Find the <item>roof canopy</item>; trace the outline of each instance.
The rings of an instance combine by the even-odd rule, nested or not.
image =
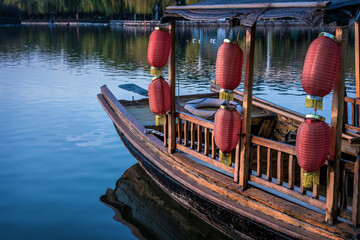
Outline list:
[[[201,20],[205,20],[209,21],[214,20],[238,18],[243,26],[252,26],[257,20],[265,20],[274,18],[278,19],[285,18],[294,18],[305,22],[313,26],[317,26],[321,24],[328,24],[337,21],[347,21],[355,15],[360,7],[360,0],[344,0],[322,1],[307,0],[303,1],[295,0],[284,0],[280,1],[262,0],[206,0],[193,5],[181,6],[167,6],[162,22],[167,22],[176,19]]]

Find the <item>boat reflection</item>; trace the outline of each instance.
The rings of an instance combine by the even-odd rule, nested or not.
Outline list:
[[[129,227],[133,235],[139,239],[220,239],[231,239],[228,236],[216,229],[199,218],[194,214],[170,197],[161,189],[155,183],[137,163],[128,169],[117,182],[115,190],[110,189],[99,199],[105,204],[113,209],[115,213],[114,220],[115,220]]]

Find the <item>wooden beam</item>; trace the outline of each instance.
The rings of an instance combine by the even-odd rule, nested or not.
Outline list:
[[[355,162],[354,171],[354,186],[353,197],[352,216],[352,222],[354,226],[359,226],[360,224],[360,201],[359,197],[360,191],[360,156],[358,156]]]
[[[168,145],[168,152],[172,154],[175,150],[176,142],[176,123],[175,119],[176,119],[175,113],[176,115],[175,98],[175,88],[176,84],[175,79],[175,40],[176,42],[175,33],[175,21],[172,21],[169,26],[169,31],[171,35],[171,48],[169,65],[168,72],[170,86],[171,92],[171,104],[169,120],[168,127],[168,138],[169,136]]]
[[[256,25],[252,27],[247,27],[246,34],[246,60],[245,75],[244,88],[243,111],[242,127],[241,136],[240,159],[240,163],[239,184],[242,190],[246,189],[248,184],[249,172],[249,166],[250,150],[251,152],[250,145],[251,123],[252,97],[254,65],[255,38]]]
[[[258,8],[311,8],[309,7],[316,8],[321,8],[325,7],[331,3],[330,1],[324,1],[302,2],[287,2],[287,3],[279,1],[280,2],[268,3],[256,3],[234,4],[212,5],[199,5],[177,6],[170,6],[165,9],[168,10],[194,10],[223,9],[234,9],[239,8],[243,9]]]
[[[360,24],[359,22],[355,22],[355,67],[356,85],[356,98],[360,98]]]
[[[337,26],[336,33],[336,37],[341,45],[341,64],[339,73],[334,86],[333,93],[332,107],[331,120],[331,140],[329,152],[329,162],[327,174],[327,184],[326,215],[325,219],[329,224],[333,224],[336,222],[338,211],[339,180],[341,155],[342,133],[343,123],[344,103],[345,81],[345,70],[347,55],[348,33],[348,27],[342,28]]]

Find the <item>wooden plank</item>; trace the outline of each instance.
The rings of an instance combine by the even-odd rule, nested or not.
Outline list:
[[[282,185],[283,183],[283,161],[282,152],[280,151],[278,151],[277,158],[277,183],[278,185]]]
[[[289,155],[289,162],[288,173],[289,171],[288,178],[288,188],[290,189],[294,189],[295,181],[295,160],[293,155]]]
[[[200,153],[202,150],[202,127],[199,125],[197,125],[197,151]]]
[[[359,22],[355,22],[354,26],[355,30],[355,68],[356,86],[356,98],[360,98],[360,24]]]
[[[319,185],[315,184],[313,184],[312,193],[312,197],[315,199],[319,199],[319,191],[320,183]],[[320,174],[320,170],[318,170],[319,174],[319,179],[321,179],[320,176],[321,178]]]
[[[269,146],[267,149],[267,170],[266,179],[267,181],[271,181],[272,177],[272,168],[271,153],[271,149]]]
[[[176,141],[180,144],[182,144],[182,121],[181,119],[177,119],[178,123],[177,122],[178,134],[178,141]]]
[[[347,55],[348,37],[348,27],[336,27],[336,37],[341,44],[341,64],[339,73],[334,85],[333,94],[333,100],[331,118],[331,140],[329,154],[329,160],[333,163],[328,165],[327,180],[327,189],[326,216],[325,220],[330,224],[334,224],[337,219],[338,205],[339,183],[339,177],[341,153],[342,133],[343,123],[344,103],[345,81],[345,72]]]
[[[268,139],[255,136],[252,136],[251,139],[251,143],[257,144],[262,146],[264,147],[268,147],[274,150],[280,151],[291,155],[296,155],[296,148],[295,146],[283,143]]]
[[[211,139],[211,143],[212,149],[211,158],[215,159],[216,157],[216,149],[215,140],[214,133],[212,130]]]
[[[204,146],[204,155],[206,155],[206,157],[209,153],[209,145],[210,139],[209,134],[210,136],[209,131],[209,129],[208,128],[204,128],[204,143],[205,141]]]
[[[303,185],[303,174],[304,172],[302,168],[301,167],[300,176],[300,186],[299,191],[301,194],[305,194],[306,193],[306,189]]]
[[[188,121],[185,120],[184,123],[184,146],[188,146],[189,137],[188,136]]]
[[[238,183],[239,181],[240,159],[240,153],[241,143],[239,138],[239,141],[236,147],[235,156],[234,174],[234,182]]]
[[[350,125],[346,123],[345,124],[345,128],[353,131],[360,132],[360,127]]]
[[[195,125],[192,121],[190,124],[190,148],[193,149],[195,148]]]
[[[172,21],[169,26],[169,31],[171,35],[171,48],[169,64],[168,70],[169,82],[171,93],[171,104],[169,120],[168,127],[168,135],[169,139],[168,144],[168,152],[172,154],[175,150],[176,140],[176,125],[175,119],[176,110],[175,103],[176,98],[175,95],[175,88],[176,84],[175,77],[175,48],[176,44],[175,27],[176,26],[175,21]]]
[[[164,125],[163,124],[164,138],[164,144],[165,148],[167,146],[168,136],[168,127],[169,117],[170,116],[166,115],[166,121]]]
[[[262,176],[261,165],[261,146],[259,145],[257,145],[257,169],[256,173],[257,171],[257,176],[260,177]]]
[[[256,25],[255,23],[253,27],[247,27],[246,32],[246,63],[245,70],[244,91],[243,110],[243,114],[241,136],[240,167],[239,180],[239,184],[242,190],[246,189],[247,187],[249,175],[249,161],[251,148],[250,145],[251,123],[252,99],[253,78],[254,68],[255,37]]]
[[[297,199],[314,206],[323,210],[327,209],[326,208],[325,202],[323,202],[317,199],[314,199],[308,196],[289,189],[283,186],[279,185],[273,183],[257,177],[252,175],[250,175],[250,181],[264,186],[286,194]]]
[[[260,9],[266,8],[270,9],[271,8],[323,8],[327,6],[332,2],[330,1],[314,1],[312,2],[290,2],[258,3],[244,3],[240,4],[212,5],[198,5],[176,6],[170,6],[165,9],[170,10],[199,10],[220,9],[241,9],[262,8]]]
[[[231,174],[234,174],[234,168],[227,166],[211,158],[204,155],[189,148],[181,145],[177,143],[176,148],[179,150],[184,152],[201,160],[210,164],[227,172]]]
[[[177,112],[176,115],[178,118],[194,123],[198,125],[200,125],[207,128],[212,129],[214,128],[214,123],[210,121],[205,120],[196,116],[185,113],[179,112]]]
[[[345,169],[346,168],[342,168],[342,172],[341,179],[342,179],[340,188],[341,190],[340,205],[340,209],[346,209],[347,207],[347,203],[348,185],[348,175]]]
[[[360,194],[359,196],[360,190],[360,156],[358,156],[355,163],[354,170],[354,186],[353,197],[352,216],[352,222],[354,226],[359,226],[360,224]]]

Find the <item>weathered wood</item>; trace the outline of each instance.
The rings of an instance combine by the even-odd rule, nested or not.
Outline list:
[[[202,129],[201,125],[197,125],[197,151],[200,153],[202,150]]]
[[[195,125],[192,121],[190,124],[190,147],[191,149],[195,149]]]
[[[185,113],[179,112],[177,112],[176,115],[179,118],[183,120],[191,122],[197,124],[195,125],[200,125],[207,128],[212,129],[214,128],[214,123],[210,121],[206,120],[203,119],[196,116]]]
[[[189,137],[188,136],[188,132],[189,134],[188,129],[188,121],[185,120],[184,123],[184,146],[188,146]]]
[[[261,146],[259,145],[257,145],[257,169],[256,173],[257,171],[257,176],[260,177],[262,176],[261,165],[262,161],[261,160]]]
[[[299,191],[301,194],[305,194],[306,193],[306,189],[303,185],[303,174],[304,172],[302,168],[301,167],[300,176],[300,184]]]
[[[269,147],[267,147],[267,170],[266,179],[267,181],[271,181],[272,177],[272,168],[271,153],[271,148]]]
[[[211,158],[215,159],[216,157],[216,147],[214,133],[212,130],[211,139],[211,144],[212,148],[211,146],[212,149]]]
[[[282,185],[283,183],[283,161],[282,152],[280,151],[278,151],[277,158],[277,183],[278,185]]]
[[[273,183],[257,177],[252,175],[250,175],[250,181],[264,186],[286,194],[297,199],[314,206],[319,208],[323,210],[327,209],[326,208],[325,202],[323,202],[317,199],[314,199],[308,196],[289,189],[283,186],[279,185]]]
[[[350,125],[350,124],[345,123],[345,128],[353,131],[360,132],[360,127]]]
[[[164,144],[165,148],[167,146],[168,136],[168,126],[169,118],[167,114],[166,116],[166,120],[164,126],[163,124],[164,138]]]
[[[178,130],[177,128],[178,134],[178,141],[176,141],[180,144],[182,144],[182,120],[178,118],[177,121],[178,121],[177,126]]]
[[[288,188],[290,189],[294,189],[295,179],[295,160],[293,155],[289,155],[289,159],[288,174],[289,172],[288,177]]]
[[[239,8],[243,9],[262,8],[311,8],[309,7],[318,8],[323,8],[330,4],[332,2],[328,1],[315,1],[311,2],[285,2],[263,3],[249,3],[237,4],[215,5],[199,5],[177,6],[170,6],[166,8],[169,10],[198,10],[219,9],[234,9]]]
[[[251,143],[252,143],[263,146],[264,147],[268,147],[275,150],[292,155],[296,155],[296,150],[295,146],[279,142],[268,139],[263,138],[255,136],[252,136],[251,139]]]
[[[249,161],[251,148],[250,145],[251,123],[252,97],[253,80],[254,66],[255,38],[256,24],[252,27],[248,27],[246,31],[246,61],[245,72],[244,89],[243,112],[242,126],[241,135],[241,142],[240,163],[239,184],[242,190],[246,189],[248,184],[249,172]]]
[[[327,178],[327,189],[326,216],[325,220],[330,224],[334,224],[337,219],[338,206],[339,184],[339,177],[341,153],[342,133],[343,123],[344,103],[345,81],[345,71],[347,55],[348,35],[348,27],[336,27],[336,37],[341,45],[341,63],[340,70],[334,85],[333,94],[333,100],[331,118],[331,140],[329,154],[329,162],[332,163],[328,165]]]
[[[220,162],[215,160],[200,153],[182,145],[178,144],[177,143],[176,148],[179,150],[184,152],[201,160],[210,164],[223,170],[232,174],[234,174],[234,169],[221,163]]]
[[[176,121],[175,123],[176,114],[175,99],[176,101],[175,92],[175,88],[176,84],[175,77],[175,49],[176,43],[175,28],[176,26],[175,21],[172,21],[169,26],[169,31],[171,35],[171,48],[169,64],[168,71],[169,78],[169,82],[171,93],[171,104],[169,120],[168,127],[169,128],[168,133],[169,140],[168,143],[168,152],[172,154],[175,150],[176,140]]]
[[[359,22],[355,22],[354,26],[355,30],[355,68],[356,86],[356,98],[360,98],[360,24]]]
[[[340,203],[340,209],[346,209],[347,207],[347,203],[348,185],[348,175],[345,168],[342,168],[342,172],[341,179],[342,179],[340,187],[341,191]]]
[[[235,156],[234,174],[234,182],[238,183],[239,181],[240,159],[240,152],[241,144],[240,139],[236,147]]]
[[[358,156],[355,162],[354,171],[354,186],[353,197],[352,216],[352,222],[354,226],[359,226],[360,224],[360,194],[359,196],[360,190],[360,156]]]
[[[209,130],[208,128],[204,128],[204,143],[205,141],[204,146],[204,155],[206,155],[206,157],[209,153],[209,145],[210,137]]]
[[[315,199],[319,199],[319,191],[320,183],[319,185],[315,184],[313,184],[312,193],[312,197]],[[318,170],[319,172],[319,177],[321,180],[320,176],[321,178],[320,174],[320,170]]]

